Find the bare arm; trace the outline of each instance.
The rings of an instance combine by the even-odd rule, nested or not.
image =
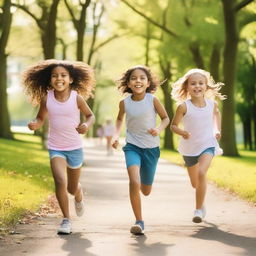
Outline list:
[[[221,137],[221,114],[219,109],[218,104],[219,103],[215,102],[214,109],[214,118],[216,125],[217,130],[215,134],[216,139],[218,139],[218,141]]]
[[[160,132],[166,128],[170,121],[170,120],[165,109],[161,103],[158,98],[154,97],[154,106],[158,114],[161,119],[161,122],[159,126],[157,127],[152,128],[147,131],[153,136],[156,136],[160,134]]]
[[[185,139],[188,139],[190,135],[188,132],[180,128],[179,129],[179,124],[181,121],[187,110],[186,108],[186,104],[184,103],[180,105],[179,105],[173,118],[171,124],[170,129],[175,133],[181,136]]]
[[[115,132],[113,136],[113,140],[112,145],[113,148],[117,148],[117,147],[119,144],[119,138],[121,130],[122,125],[125,112],[124,105],[124,100],[122,100],[121,102],[120,100],[119,106],[119,110],[118,115],[116,121],[116,125]]]
[[[77,133],[83,134],[87,133],[90,127],[91,127],[95,120],[95,117],[92,111],[86,102],[81,95],[77,95],[77,103],[78,107],[82,113],[85,116],[86,120],[87,121],[79,125],[76,129],[79,132]]]
[[[42,100],[40,104],[39,110],[35,120],[28,123],[28,128],[31,130],[35,130],[39,129],[43,125],[45,118],[47,114],[46,101],[46,97],[43,99]]]

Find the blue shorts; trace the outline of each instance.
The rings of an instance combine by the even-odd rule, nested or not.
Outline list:
[[[204,150],[204,151],[197,156],[183,156],[183,158],[185,162],[185,166],[190,167],[198,163],[199,157],[204,154],[208,154],[214,156],[215,148],[216,147],[211,147]]]
[[[140,175],[141,183],[145,185],[152,185],[154,178],[155,173],[158,160],[160,156],[160,151],[159,147],[151,148],[141,148],[132,144],[128,143],[122,148],[125,154],[126,166],[128,167],[134,165],[136,165],[140,167]]]
[[[81,148],[77,149],[68,151],[54,150],[49,149],[48,152],[49,150],[50,159],[52,159],[56,157],[61,157],[65,159],[67,163],[67,166],[72,169],[76,169],[81,167],[83,163],[83,149]]]

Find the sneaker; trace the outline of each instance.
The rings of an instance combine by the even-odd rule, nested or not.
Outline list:
[[[72,233],[71,229],[72,229],[70,220],[67,218],[63,218],[63,219],[57,232],[59,234],[68,234]]]
[[[196,209],[194,213],[194,216],[192,220],[194,223],[198,223],[203,222],[201,221],[205,218],[206,214],[206,209],[204,206],[200,209]]]
[[[131,227],[130,232],[131,233],[137,235],[143,235],[144,233],[144,221],[136,221],[134,225]]]
[[[80,217],[84,214],[85,208],[84,203],[83,192],[81,189],[82,196],[82,200],[79,202],[76,201],[74,197],[74,201],[75,207],[76,215]]]
[[[201,209],[202,209],[203,215],[202,213],[203,216],[203,220],[205,218],[206,214],[206,207],[203,205]]]

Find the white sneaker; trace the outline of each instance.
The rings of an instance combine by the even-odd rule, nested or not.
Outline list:
[[[200,209],[196,209],[194,213],[194,216],[192,220],[194,223],[198,223],[203,222],[201,221],[205,218],[206,214],[206,209],[204,206]]]
[[[58,229],[57,233],[60,234],[68,234],[72,233],[72,226],[70,220],[67,218],[63,218],[62,222],[61,223],[59,228]]]
[[[203,220],[205,218],[206,214],[206,207],[203,205],[201,209],[202,209],[202,214],[203,212],[202,216],[203,214]]]
[[[79,218],[80,217],[84,214],[85,208],[84,203],[83,192],[81,189],[82,196],[82,200],[79,202],[76,201],[74,197],[74,201],[76,214]]]

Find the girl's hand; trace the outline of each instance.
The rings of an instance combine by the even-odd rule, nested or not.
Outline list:
[[[37,119],[33,120],[28,123],[28,128],[31,130],[36,130],[40,128],[41,126],[41,125],[38,121]]]
[[[215,135],[215,136],[218,141],[221,137],[221,133],[220,132],[216,132]]]
[[[79,125],[76,129],[79,134],[84,134],[88,132],[89,128],[87,124],[85,123],[83,123]]]
[[[159,135],[160,132],[158,128],[152,128],[148,130],[148,134],[149,132],[152,136],[156,136]]]
[[[190,133],[186,131],[182,131],[184,132],[180,135],[185,139],[189,139],[189,138],[191,134],[192,133]]]
[[[117,148],[119,144],[119,143],[118,139],[114,140],[112,143],[112,147],[116,149],[117,149]]]

